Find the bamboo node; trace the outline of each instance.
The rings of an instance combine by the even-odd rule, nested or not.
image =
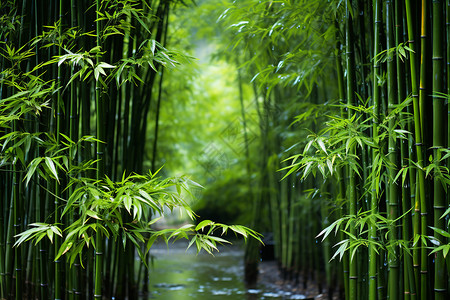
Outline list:
[[[432,60],[443,60],[443,57],[432,57]]]
[[[434,288],[434,291],[437,292],[445,292],[448,290],[444,288]]]
[[[421,212],[421,216],[424,216],[428,215],[428,212]]]
[[[426,274],[429,272],[426,270],[420,270],[420,274]]]
[[[96,255],[103,255],[103,252],[95,252]]]
[[[102,295],[94,295],[94,298],[102,298]]]
[[[444,209],[447,207],[445,206],[440,206],[436,205],[432,207],[435,209]]]
[[[349,276],[349,279],[354,279],[354,280],[359,278],[357,277],[359,276]]]

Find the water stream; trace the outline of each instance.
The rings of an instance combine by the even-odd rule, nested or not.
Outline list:
[[[186,250],[186,244],[169,245],[169,250],[164,243],[153,246],[151,252],[154,258],[153,265],[150,273],[151,291],[149,299],[174,300],[186,300],[190,299],[203,300],[219,300],[223,299],[244,300],[275,299],[305,299],[304,295],[294,294],[277,289],[273,286],[265,286],[259,285],[257,289],[247,289],[243,281],[244,275],[243,258],[244,252],[242,246],[221,247],[219,253],[215,252],[214,257],[204,252],[197,255],[195,249]]]

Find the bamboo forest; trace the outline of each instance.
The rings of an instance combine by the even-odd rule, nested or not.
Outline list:
[[[83,0],[0,0],[0,299],[368,299],[450,299],[450,117],[450,0]]]

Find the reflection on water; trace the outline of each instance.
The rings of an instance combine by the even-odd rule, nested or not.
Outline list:
[[[214,257],[203,252],[197,255],[195,249],[190,249],[185,252],[186,244],[169,245],[169,249],[164,245],[159,244],[152,247],[151,253],[154,257],[154,263],[150,273],[150,280],[151,290],[149,299],[174,300],[189,300],[193,299],[200,300],[208,300],[212,299],[217,300],[225,299],[230,300],[289,299],[305,299],[304,295],[296,295],[280,291],[271,290],[267,287],[263,287],[259,286],[258,289],[246,289],[243,281],[244,275],[243,258],[244,252],[242,248],[238,246],[226,247],[221,247],[219,253],[215,253]]]

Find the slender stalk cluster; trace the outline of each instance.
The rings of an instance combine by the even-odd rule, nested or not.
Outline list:
[[[448,1],[353,1],[264,1],[233,4],[221,16],[229,28],[234,28],[233,45],[249,52],[250,61],[245,67],[263,98],[271,101],[282,113],[269,113],[273,127],[262,138],[262,143],[281,145],[271,149],[273,155],[262,159],[271,167],[266,201],[260,202],[268,207],[275,244],[275,255],[283,270],[294,278],[303,272],[313,274],[312,269],[325,271],[326,284],[333,286],[339,285],[346,299],[445,299],[448,295],[449,208],[448,186],[450,182],[448,163],[448,95],[448,41]],[[312,228],[324,242],[319,249],[310,232]],[[291,233],[299,238],[301,247],[290,238]],[[286,116],[295,122],[283,126]],[[310,206],[322,208],[313,213]],[[340,264],[330,258],[340,259]]]
[[[152,1],[118,0],[99,1],[17,1],[0,1],[0,146],[0,225],[0,299],[83,299],[122,298],[137,299],[139,291],[148,292],[148,253],[157,238],[165,240],[184,238],[190,240],[190,244],[211,253],[224,239],[211,235],[219,228],[225,233],[229,230],[246,237],[253,236],[259,239],[257,233],[242,226],[228,226],[209,221],[179,229],[156,231],[152,226],[166,210],[180,209],[193,219],[195,215],[185,200],[190,194],[189,186],[194,183],[186,177],[174,177],[163,179],[158,175],[160,168],[157,157],[158,118],[150,124],[148,114],[158,94],[157,108],[159,112],[163,95],[161,68],[174,68],[181,63],[190,60],[187,56],[167,49],[169,12],[176,5],[170,0]],[[154,139],[152,169],[143,176],[146,147]],[[146,267],[136,268],[135,263],[137,254]],[[146,283],[141,280],[145,272]]]

